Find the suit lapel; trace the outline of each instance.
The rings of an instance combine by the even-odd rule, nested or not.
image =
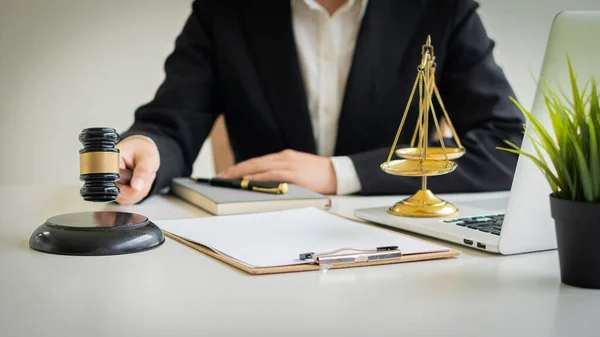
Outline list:
[[[367,6],[358,36],[353,59],[345,91],[339,123],[335,155],[347,155],[358,150],[368,150],[362,148],[370,135],[371,127],[376,119],[381,117],[375,113],[380,110],[381,102],[399,76],[408,75],[399,73],[403,56],[407,50],[408,45],[413,39],[414,32],[422,15],[422,0],[404,0],[400,1],[392,0],[370,0]],[[410,49],[419,52],[420,45]],[[400,114],[403,107],[399,106],[398,110]],[[412,72],[409,77],[414,77]]]
[[[244,1],[242,5],[244,6],[243,15],[246,24],[248,44],[263,87],[271,104],[271,109],[287,143],[289,148],[305,152],[316,153],[316,148],[303,81],[301,76],[292,24],[290,1],[278,0],[276,1]]]

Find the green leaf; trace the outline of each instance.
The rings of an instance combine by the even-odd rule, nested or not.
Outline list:
[[[550,168],[545,165],[537,158],[530,154],[523,151],[515,144],[509,141],[505,140],[504,142],[512,148],[497,147],[497,149],[506,151],[512,153],[525,156],[526,157],[533,161],[536,166],[540,169],[547,179],[551,186],[556,186],[560,185],[558,179],[554,175],[550,169]]]
[[[547,163],[539,147],[539,142],[534,139],[531,135],[527,135],[530,139],[532,143],[534,150],[536,153],[537,158],[543,166],[547,168],[548,171],[551,171],[550,167]],[[547,178],[551,186],[552,191],[558,191],[562,189],[564,189],[564,187],[560,185],[561,183],[559,179],[552,174],[553,177],[555,177],[554,179],[548,179],[548,175]]]
[[[587,81],[584,87],[580,89],[571,61],[567,58],[571,94],[569,98],[559,87],[557,94],[545,79],[541,79],[537,86],[544,89],[543,96],[545,106],[552,126],[552,130],[547,129],[531,112],[521,106],[517,100],[511,97],[512,102],[518,107],[528,120],[527,128],[524,132],[526,139],[532,143],[533,149],[532,153],[525,152],[518,146],[506,140],[507,147],[498,149],[521,155],[531,160],[543,173],[552,189],[553,194],[561,198],[579,201],[600,202],[600,99],[597,82],[593,78]]]
[[[569,134],[576,133],[577,127],[571,118],[573,115],[569,109],[562,104],[557,96],[546,83],[547,87],[545,94],[546,100],[553,102],[547,106],[549,114],[555,116],[556,122],[553,127],[557,136],[557,145],[559,148],[559,155],[554,154],[552,149],[547,150],[560,179],[566,182],[568,186],[564,192],[570,195],[573,200],[575,200],[577,191],[576,182],[576,178],[570,165],[574,162],[572,159],[573,154],[569,138]]]
[[[590,131],[590,152],[589,156],[590,164],[590,172],[594,189],[593,193],[595,201],[600,201],[600,98],[598,94],[596,83],[594,79],[592,79],[591,83],[590,106],[588,123]]]
[[[578,88],[577,81],[571,62],[568,56],[567,55],[567,60],[570,80],[571,84],[571,89],[572,91],[574,108],[575,112],[584,110],[583,109],[583,103],[581,100],[580,92]]]
[[[571,134],[570,137],[575,149],[577,163],[577,167],[579,174],[581,184],[581,188],[585,198],[585,200],[590,202],[594,200],[594,196],[593,192],[594,186],[592,185],[592,181],[587,161],[580,142],[581,139],[575,134]]]

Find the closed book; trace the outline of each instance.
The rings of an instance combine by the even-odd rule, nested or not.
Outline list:
[[[303,188],[289,183],[288,193],[284,194],[273,194],[232,188],[213,186],[207,183],[200,183],[187,178],[174,178],[171,184],[171,193],[188,202],[216,215],[221,215],[242,214],[264,212],[307,207],[314,207],[322,209],[330,209],[331,203],[329,198],[318,193]]]

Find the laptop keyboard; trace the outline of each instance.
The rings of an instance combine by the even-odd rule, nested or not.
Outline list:
[[[480,216],[459,218],[444,220],[445,223],[452,223],[459,226],[488,233],[495,235],[500,235],[504,218],[504,214],[494,214],[496,215]]]

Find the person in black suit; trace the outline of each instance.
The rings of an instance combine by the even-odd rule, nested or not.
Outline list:
[[[436,81],[451,119],[466,151],[454,173],[431,179],[436,192],[468,192],[509,189],[516,164],[517,156],[494,149],[506,139],[518,144],[522,141],[523,116],[508,98],[514,94],[502,71],[493,58],[494,43],[487,35],[476,10],[478,6],[473,0],[268,0],[263,1],[227,0],[197,0],[172,52],[165,64],[166,77],[153,100],[136,111],[134,123],[117,146],[121,151],[121,169],[134,171],[132,181],[119,183],[122,192],[117,202],[132,204],[165,187],[173,177],[190,175],[193,163],[216,118],[224,114],[236,165],[221,173],[220,177],[291,182],[325,194],[410,194],[420,188],[420,179],[391,176],[381,171],[379,165],[385,161],[410,92],[421,57],[421,47],[428,35],[432,36],[437,62]],[[398,144],[409,144],[412,127],[407,127]],[[410,113],[405,125],[415,125],[418,113]]]

